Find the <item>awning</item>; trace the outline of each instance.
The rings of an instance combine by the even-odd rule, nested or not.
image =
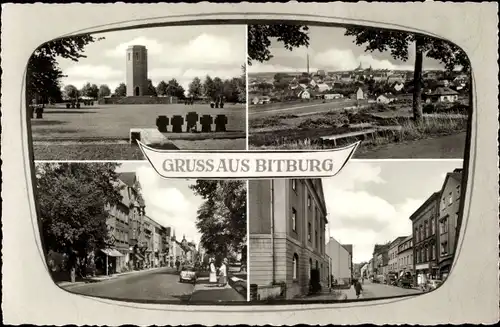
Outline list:
[[[120,257],[125,255],[115,249],[111,249],[109,248],[107,249],[101,249],[102,252],[108,256],[115,257]]]

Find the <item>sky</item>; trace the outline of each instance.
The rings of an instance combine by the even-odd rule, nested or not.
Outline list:
[[[201,197],[197,196],[189,189],[189,185],[195,184],[195,180],[164,179],[153,170],[149,162],[123,162],[116,172],[135,172],[142,189],[142,193],[145,203],[145,207],[146,215],[151,218],[164,227],[172,227],[175,231],[178,240],[185,236],[188,241],[194,241],[198,246],[201,236],[196,227],[197,210],[204,201]]]
[[[88,58],[83,58],[76,62],[61,58],[57,60],[63,72],[67,77],[62,79],[63,86],[70,84],[80,88],[87,82],[98,85],[107,84],[113,92],[120,83],[125,83],[126,48],[131,45],[142,45],[148,48],[148,63],[149,77],[155,86],[162,80],[166,82],[174,77],[186,89],[195,76],[203,80],[207,74],[225,79],[241,76],[241,67],[246,61],[246,25],[208,25],[199,26],[161,27],[104,33],[94,35],[105,39],[85,46],[85,54]]]
[[[351,160],[336,176],[323,179],[324,194],[327,207],[329,224],[326,236],[333,237],[342,244],[353,244],[353,262],[357,263],[369,261],[372,256],[374,244],[383,244],[393,240],[400,236],[409,236],[413,230],[409,216],[423,204],[432,193],[440,190],[444,181],[446,174],[457,168],[462,168],[462,160],[400,161],[363,161]]]
[[[373,69],[412,70],[415,56],[414,46],[410,46],[409,51],[409,58],[407,62],[393,59],[388,51],[383,53],[378,51],[372,52],[364,52],[365,46],[358,46],[352,42],[356,39],[352,36],[344,36],[345,28],[333,27],[309,27],[309,32],[310,42],[309,48],[303,47],[297,48],[290,51],[284,48],[282,43],[272,40],[270,51],[274,57],[265,63],[253,62],[248,69],[248,73],[269,72],[287,72],[291,73],[300,72],[305,72],[307,65],[307,53],[309,53],[310,71],[314,72],[320,69],[328,71],[341,71],[352,70],[358,67],[361,62],[362,68],[369,68],[371,64]],[[444,67],[437,61],[424,57],[423,69],[440,69]]]

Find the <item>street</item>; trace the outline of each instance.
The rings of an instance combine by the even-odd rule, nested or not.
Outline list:
[[[135,272],[135,273],[117,277],[109,280],[72,286],[73,285],[66,286],[65,289],[73,293],[91,296],[107,297],[117,299],[142,301],[189,302],[203,302],[208,301],[212,302],[225,301],[245,301],[246,299],[228,285],[225,287],[216,287],[205,285],[208,281],[208,277],[200,277],[196,285],[189,283],[179,283],[179,275],[173,268],[159,268],[154,270]]]
[[[365,280],[364,284],[362,284],[363,290],[362,298],[367,299],[381,298],[398,296],[412,294],[422,294],[422,292],[414,289],[408,289],[400,287],[384,284],[372,283]],[[344,291],[347,296],[347,300],[356,299],[354,287],[349,288],[351,289]]]

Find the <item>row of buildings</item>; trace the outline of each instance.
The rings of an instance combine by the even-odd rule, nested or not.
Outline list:
[[[375,70],[370,68],[364,69],[360,66],[354,71],[331,73],[320,70],[314,74],[305,73],[297,75],[289,74],[281,74],[279,78],[280,82],[278,84],[286,86],[284,90],[276,90],[274,86],[276,81],[274,76],[268,79],[256,78],[251,79],[249,83],[249,92],[252,104],[266,104],[275,98],[298,99],[320,99],[329,100],[341,98],[347,96],[359,100],[368,98],[366,82],[372,81],[380,85],[387,85],[391,87],[384,87],[384,94],[397,93],[405,93],[405,88],[412,88],[413,72],[405,71]],[[437,81],[438,85],[427,90],[427,100],[434,102],[435,98],[452,103],[458,99],[458,91],[465,88],[470,79],[467,75],[462,73],[445,77],[445,71],[425,71],[422,77],[426,80]],[[360,97],[358,88],[346,90],[346,85],[353,85],[360,86],[364,96]],[[380,93],[376,93],[373,98],[379,100]],[[386,98],[379,101],[387,101]]]
[[[105,256],[105,260],[109,266],[107,271],[120,272],[127,270],[149,267],[167,266],[174,267],[176,262],[193,262],[201,259],[204,253],[202,248],[197,248],[195,242],[188,242],[184,237],[180,240],[176,238],[175,231],[172,227],[163,226],[150,217],[146,215],[145,204],[141,195],[136,173],[119,173],[118,182],[122,199],[120,203],[106,208],[109,215],[106,222],[108,229],[107,247],[101,250],[101,254]]]
[[[282,296],[288,299],[309,294],[312,286],[320,284],[322,289],[328,289],[333,281],[348,283],[352,277],[352,245],[342,245],[332,238],[326,239],[326,227],[328,223],[326,206],[321,179],[284,179],[282,180],[257,180],[249,182],[249,207],[252,219],[249,220],[249,238],[251,270],[250,279],[251,288],[256,299],[261,299]]]
[[[414,278],[414,283],[423,284],[430,279],[446,280],[453,262],[455,247],[458,236],[459,214],[461,199],[462,169],[456,169],[452,172],[447,173],[441,189],[433,193],[409,218],[412,224],[412,234],[407,236],[399,236],[391,242],[384,244],[375,244],[373,254],[373,258],[361,268],[361,276],[372,277],[387,280],[389,274],[394,273],[401,276],[408,271]]]

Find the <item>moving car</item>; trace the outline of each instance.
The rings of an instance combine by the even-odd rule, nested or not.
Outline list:
[[[194,284],[196,283],[197,279],[197,274],[195,269],[194,266],[183,266],[181,269],[181,271],[179,277],[179,282],[181,283],[186,282],[190,282]]]

